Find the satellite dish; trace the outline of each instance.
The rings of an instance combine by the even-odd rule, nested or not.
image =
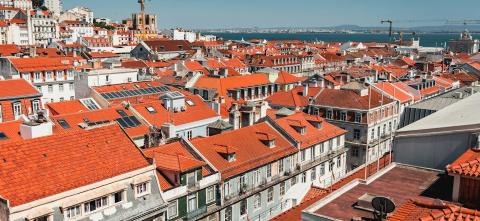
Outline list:
[[[385,197],[376,197],[372,199],[372,206],[375,210],[375,216],[377,216],[377,220],[382,220],[386,219],[386,215],[394,211],[396,206],[395,205],[393,201],[389,198]]]

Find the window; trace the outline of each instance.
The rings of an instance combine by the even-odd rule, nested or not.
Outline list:
[[[178,203],[176,199],[175,201],[169,204],[167,212],[168,213],[168,217],[171,218],[176,217],[178,214]]]
[[[355,120],[354,118],[355,122],[359,123],[360,121],[361,123],[361,113],[356,113],[355,116]]]
[[[206,191],[206,203],[210,203],[215,201],[215,186],[210,186],[212,187],[208,187]]]
[[[15,102],[13,105],[13,110],[15,118],[16,120],[21,114],[22,116],[22,112],[21,103],[19,102]]]
[[[48,91],[49,93],[53,93],[53,85],[48,85]]]
[[[47,80],[51,80],[53,77],[52,72],[46,72],[46,78]]]
[[[332,139],[328,141],[329,149],[328,151],[330,151],[328,152],[332,151],[333,147],[333,140]]]
[[[69,70],[68,73],[68,78],[73,78],[74,76],[74,75],[73,71]]]
[[[230,206],[226,208],[225,211],[225,221],[232,221],[232,207]]]
[[[151,106],[147,106],[146,108],[149,113],[152,114],[157,113],[157,111]]]
[[[43,215],[45,216],[38,217],[33,219],[33,221],[49,221],[50,215]]]
[[[253,209],[259,209],[261,206],[261,195],[259,194],[257,194],[254,196]]]
[[[242,216],[246,214],[247,210],[247,200],[245,199],[241,201],[240,204],[240,215],[242,215]]]
[[[74,83],[69,83],[69,89],[70,91],[74,91]]]
[[[329,171],[330,173],[333,169],[335,165],[335,163],[333,160],[329,162]]]
[[[328,119],[332,119],[333,117],[333,111],[331,110],[327,110],[326,117]]]
[[[354,129],[353,134],[353,139],[359,140],[360,138],[360,130],[358,129]]]
[[[297,176],[293,176],[295,177],[292,177],[291,182],[291,186],[294,186],[297,182]]]
[[[323,176],[325,173],[325,166],[326,165],[322,164],[320,166],[320,176]]]
[[[188,132],[187,130],[187,138],[188,140],[192,139],[193,136],[192,131],[193,130],[189,130]]]
[[[371,139],[374,139],[375,133],[375,128],[372,128],[371,133]]]
[[[36,80],[40,80],[41,78],[41,73],[37,72],[35,73],[34,74],[34,79]]]
[[[272,202],[273,200],[274,191],[273,187],[270,187],[267,191],[267,202]]]
[[[345,112],[341,112],[341,116],[340,114],[341,118],[341,120],[344,121],[348,120],[347,119],[347,113]]]
[[[120,191],[113,194],[114,203],[118,203],[122,202],[124,197],[123,198],[124,192],[125,191]]]
[[[341,157],[339,157],[341,156],[337,157],[337,168],[340,168],[341,166]]]
[[[195,194],[189,195],[188,198],[188,212],[191,212],[197,210],[197,199],[196,192]]]
[[[271,177],[272,175],[272,165],[271,164],[267,164],[266,171],[267,177]]]
[[[357,147],[353,147],[352,150],[351,155],[354,157],[358,157],[359,155],[359,149]]]
[[[59,84],[59,91],[62,92],[64,91],[64,85],[63,84]]]
[[[301,181],[302,183],[306,183],[306,176],[307,178],[306,173],[305,171],[303,174],[302,172]]]
[[[228,196],[230,192],[230,186],[228,181],[224,183],[224,190],[225,196]]]
[[[306,160],[306,150],[302,150],[301,153],[301,160],[302,162]]]
[[[284,166],[283,159],[282,159],[280,160],[279,161],[279,173],[283,172],[284,170]]]
[[[314,167],[313,169],[312,167],[311,175],[311,179],[312,181],[316,180],[316,167]]]
[[[320,151],[322,155],[325,151],[324,147],[324,143],[321,143],[320,146]]]
[[[32,109],[34,113],[35,113],[40,110],[40,102],[39,100],[36,100],[32,101]]]
[[[66,209],[65,214],[66,214],[66,218],[68,219],[77,217],[81,215],[81,210],[80,205],[77,205]]]
[[[146,182],[136,185],[135,192],[136,193],[136,197],[139,197],[145,195],[149,193],[149,187],[148,189],[149,182]]]
[[[239,188],[242,189],[246,187],[245,176],[246,175],[242,175],[241,177],[240,175],[239,182]]]
[[[285,195],[285,188],[286,184],[287,183],[284,182],[280,183],[280,194],[281,196]]]
[[[105,196],[85,203],[84,204],[85,213],[87,213],[95,211],[98,209],[102,208],[108,205],[108,198],[109,197]]]

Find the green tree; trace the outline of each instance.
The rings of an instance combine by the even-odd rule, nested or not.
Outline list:
[[[39,8],[43,6],[44,4],[44,0],[32,0],[33,7],[35,8]]]

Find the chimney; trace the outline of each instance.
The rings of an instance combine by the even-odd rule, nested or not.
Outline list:
[[[175,131],[175,125],[174,125],[171,123],[164,123],[161,128],[162,133],[164,134],[166,139],[170,139],[175,137],[176,136]]]
[[[53,134],[53,124],[46,119],[43,112],[39,112],[35,120],[28,120],[24,122],[24,123],[20,125],[20,133],[21,137],[25,140],[33,139],[41,137],[49,136]]]
[[[309,85],[308,84],[304,84],[303,87],[303,91],[302,95],[305,97],[308,96],[309,89]]]

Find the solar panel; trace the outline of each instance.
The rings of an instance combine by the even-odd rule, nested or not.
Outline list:
[[[117,121],[121,126],[123,128],[131,128],[136,127],[140,125],[142,125],[141,124],[135,116],[124,116],[126,117],[118,118]]]
[[[136,90],[132,90],[130,91],[133,95],[134,93],[134,96],[140,95],[142,94],[138,91]]]
[[[116,110],[117,112],[118,113],[123,117],[127,117],[128,116],[125,111],[124,111],[120,109]]]
[[[123,97],[128,97],[129,95],[124,91],[119,91],[118,93],[122,94]]]
[[[134,124],[135,125],[137,126],[141,124],[135,116],[130,116],[130,119]]]
[[[129,96],[134,96],[134,94],[130,91],[123,91]]]
[[[129,128],[127,124],[123,119],[124,118],[120,118],[116,120],[121,126],[123,128]]]
[[[105,99],[109,99],[109,97],[104,93],[105,94],[101,94],[101,96]]]
[[[142,88],[143,89],[139,89],[139,91],[143,94],[148,94],[150,93],[146,90]]]
[[[125,96],[118,92],[112,92],[112,95],[116,96],[114,97],[117,98],[121,98]]]
[[[145,89],[151,93],[156,93],[154,89],[152,88],[147,88]]]

